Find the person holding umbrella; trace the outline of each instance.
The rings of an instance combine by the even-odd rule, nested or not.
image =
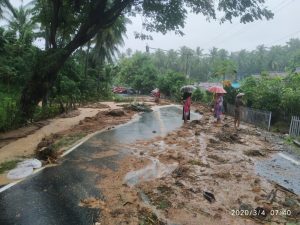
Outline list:
[[[208,88],[208,91],[214,93],[214,114],[217,119],[217,124],[220,124],[221,120],[221,117],[223,105],[223,95],[228,92],[225,91],[223,87],[215,86],[211,86],[213,87]]]
[[[221,93],[217,93],[216,96],[214,106],[214,110],[215,116],[217,119],[217,124],[220,124],[221,122],[221,117],[223,105],[223,94]]]
[[[240,120],[241,108],[244,104],[242,101],[242,96],[246,95],[244,93],[240,93],[236,96],[235,105],[235,110],[234,125],[235,129],[238,129],[240,124]]]
[[[182,87],[181,90],[183,93],[183,98],[182,96],[183,102],[183,114],[182,118],[184,121],[184,123],[187,123],[188,120],[190,120],[190,114],[191,100],[192,92],[196,89],[195,87],[191,85],[189,85]]]

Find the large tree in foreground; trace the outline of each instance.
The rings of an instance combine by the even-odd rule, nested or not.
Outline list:
[[[221,21],[231,20],[235,17],[239,17],[241,22],[245,23],[264,18],[269,19],[274,15],[264,7],[265,0],[246,0],[240,1],[218,0],[214,1],[210,0],[36,0],[36,14],[42,27],[46,27],[50,35],[47,35],[49,45],[49,49],[43,51],[37,61],[35,66],[32,71],[32,76],[29,82],[25,86],[20,101],[20,108],[25,118],[32,114],[35,106],[47,93],[54,84],[58,73],[70,55],[79,47],[83,45],[90,40],[97,34],[113,25],[116,20],[121,16],[141,14],[144,18],[144,26],[147,31],[165,33],[172,30],[179,34],[183,34],[181,30],[182,29],[189,10],[194,13],[204,15],[209,19],[216,19],[216,13],[220,11]]]

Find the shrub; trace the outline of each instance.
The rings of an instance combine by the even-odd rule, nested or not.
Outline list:
[[[192,96],[192,100],[195,102],[199,102],[203,101],[204,97],[204,94],[202,90],[198,89],[197,89],[193,92]]]

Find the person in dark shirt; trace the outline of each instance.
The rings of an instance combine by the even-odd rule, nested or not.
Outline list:
[[[235,129],[239,128],[240,122],[240,120],[241,108],[244,104],[242,100],[242,96],[244,96],[244,93],[240,93],[236,96],[235,105],[235,112],[234,125]]]

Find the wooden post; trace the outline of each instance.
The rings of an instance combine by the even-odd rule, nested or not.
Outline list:
[[[272,112],[270,112],[269,117],[268,127],[268,131],[270,131],[270,126],[271,122]]]

